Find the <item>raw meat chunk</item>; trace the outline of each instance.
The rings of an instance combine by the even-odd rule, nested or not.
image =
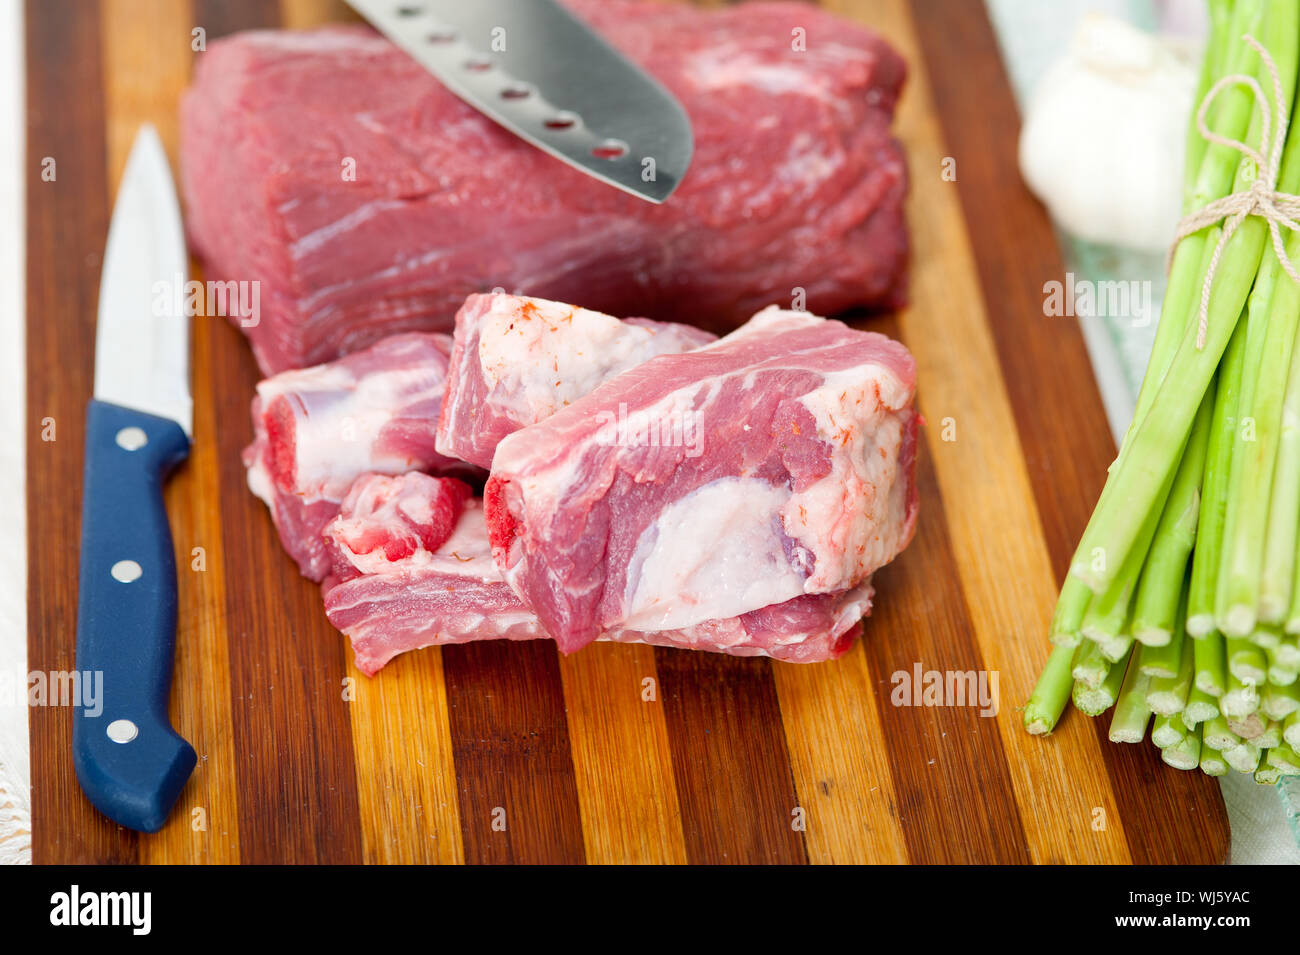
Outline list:
[[[338,514],[325,529],[324,534],[334,554],[334,578],[341,580],[364,574],[381,573],[422,554],[433,554],[450,537],[472,492],[470,486],[455,478],[438,478],[416,471],[397,476],[370,473],[358,478],[341,503]]]
[[[498,441],[519,428],[541,421],[602,383],[656,355],[686,351],[715,340],[715,335],[690,326],[632,318],[626,321],[572,305],[504,294],[471,295],[457,314],[448,380],[438,427],[436,446],[440,453],[488,468]]]
[[[523,142],[452,95],[410,57],[364,26],[341,26],[309,31],[254,31],[214,41],[200,59],[181,108],[181,178],[192,244],[214,279],[260,282],[260,313],[240,322],[265,373],[326,362],[399,331],[450,331],[454,314],[468,294],[498,288],[559,301],[576,301],[614,315],[638,315],[728,330],[771,302],[791,302],[802,291],[808,308],[828,315],[856,306],[893,307],[903,300],[908,244],[903,212],[906,178],[903,152],[889,130],[906,71],[901,57],[876,34],[808,4],[758,2],[713,9],[631,0],[566,0],[571,9],[667,86],[689,113],[694,133],[693,162],[677,192],[657,206],[598,182]],[[528,36],[513,30],[510,43],[527,43]]]
[[[350,638],[358,669],[372,676],[397,654],[424,647],[489,639],[540,639],[548,637],[540,622],[511,589],[492,560],[481,501],[469,500],[454,533],[435,553],[418,549],[383,570],[324,585],[324,602],[329,621]],[[650,633],[616,629],[598,639],[722,652],[742,656],[763,655],[794,662],[816,662],[840,657],[862,630],[860,619],[870,611],[872,590],[868,581],[845,593],[802,596],[731,619],[709,621],[679,630]]]
[[[252,408],[255,441],[243,452],[250,489],[268,505],[283,545],[307,578],[320,581],[331,568],[331,558],[321,534],[356,478],[366,472],[397,474],[418,470],[467,475],[475,469],[438,453],[433,444],[452,341],[447,335],[413,333],[391,337],[363,351],[325,365],[283,373],[259,382]]]
[[[724,339],[688,353],[660,356],[626,372],[545,420],[506,437],[498,446],[485,492],[486,515],[494,556],[511,586],[567,653],[610,631],[671,631],[741,615],[806,595],[835,594],[854,589],[906,547],[914,531],[918,503],[913,479],[917,421],[913,406],[915,363],[903,345],[876,334],[853,330],[840,322],[772,307]]]

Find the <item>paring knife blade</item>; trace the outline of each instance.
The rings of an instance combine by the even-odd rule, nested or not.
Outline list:
[[[80,786],[94,805],[109,818],[133,830],[154,831],[162,826],[196,763],[195,751],[171,726],[168,713],[177,613],[177,581],[171,534],[161,495],[166,474],[188,454],[192,410],[189,382],[189,319],[172,304],[181,301],[187,260],[178,204],[164,150],[153,128],[145,126],[137,136],[118,191],[104,257],[96,340],[95,395],[88,408],[84,473],[76,663],[78,672],[100,688],[95,708],[77,707],[73,719],[73,760]]]
[[[350,5],[462,99],[525,140],[590,175],[651,202],[661,203],[677,188],[690,163],[694,144],[689,119],[681,106],[668,91],[553,0],[348,0]]]

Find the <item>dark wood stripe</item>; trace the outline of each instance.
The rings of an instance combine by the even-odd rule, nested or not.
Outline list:
[[[29,667],[33,672],[74,669],[85,406],[92,391],[93,353],[85,344],[93,340],[100,268],[108,222],[99,7],[70,0],[32,0],[26,4],[27,138],[25,170],[27,198],[26,440],[27,472]],[[100,816],[80,792],[71,763],[71,707],[31,707],[30,711],[34,862],[41,863],[130,863],[138,860],[137,836]],[[54,160],[54,182],[41,180],[45,158]],[[56,440],[42,440],[45,420],[52,421]]]
[[[347,643],[324,618],[318,587],[301,577],[281,548],[265,508],[249,492],[237,449],[250,439],[249,404],[259,376],[249,350],[236,329],[216,317],[197,320],[222,323],[215,333],[213,394],[195,398],[213,402],[224,433],[219,463],[229,654],[239,805],[241,859],[253,863],[356,863],[362,860],[361,828],[348,708],[342,693]],[[208,42],[236,30],[279,25],[279,5],[258,0],[195,0],[195,23],[206,30]]]
[[[442,653],[455,765],[465,862],[477,863],[579,864],[585,862],[584,841],[557,652],[552,641],[492,641],[443,648]]]
[[[214,665],[230,665],[232,724],[238,792],[241,860],[252,863],[359,863],[362,858],[361,826],[348,706],[343,697],[343,679],[346,674],[346,641],[325,619],[318,587],[301,576],[280,545],[266,508],[249,491],[237,448],[252,438],[248,405],[259,377],[250,352],[238,332],[221,318],[199,318],[222,326],[215,329],[213,393],[195,399],[211,401],[223,430],[219,460],[219,504],[222,517],[228,661],[214,661]]]
[[[943,498],[928,450],[922,441],[916,475],[922,506],[915,539],[901,556],[874,576],[876,594],[872,616],[867,619],[863,642],[877,693],[878,707],[898,798],[896,810],[913,863],[1025,863],[1032,861],[996,719],[981,717],[976,707],[896,705],[894,673],[903,673],[915,691],[914,669],[982,672],[985,666],[967,606],[953,552]],[[871,329],[900,339],[896,321],[892,317],[871,322]],[[952,812],[952,806],[980,808],[975,812]],[[887,639],[890,634],[907,635],[907,639]]]
[[[769,660],[657,648],[656,660],[689,861],[696,864],[747,863],[806,864],[807,854],[802,831],[791,829],[798,802]]]
[[[1003,374],[1013,408],[1035,500],[1057,579],[1063,579],[1071,556],[1105,480],[1105,464],[1114,458],[1115,448],[1077,320],[1044,316],[1044,284],[1064,279],[1064,265],[1050,224],[1040,205],[1024,187],[1008,188],[1007,179],[1019,180],[1016,150],[1020,125],[1015,103],[983,5],[965,0],[912,0],[914,17],[946,143],[957,164],[957,186]],[[1217,784],[1201,774],[1177,772],[1162,765],[1153,746],[1115,746],[1106,741],[1102,750],[1135,864],[1203,860],[1207,844],[1216,858],[1227,855],[1227,818]],[[1173,842],[1170,821],[1190,814],[1206,821],[1205,843],[1197,844],[1184,836]],[[1098,721],[1097,732],[1105,739],[1105,720]]]

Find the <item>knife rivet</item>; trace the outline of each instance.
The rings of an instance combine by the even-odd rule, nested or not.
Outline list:
[[[116,743],[123,744],[130,742],[138,735],[138,727],[132,721],[125,719],[113,720],[107,727],[106,731],[109,738]]]
[[[627,143],[617,139],[607,139],[591,149],[592,157],[611,160],[620,158],[627,154],[629,148]]]
[[[491,61],[481,56],[476,56],[471,58],[464,63],[464,68],[471,71],[478,72],[486,71],[490,69],[492,65]]]
[[[116,562],[111,568],[110,572],[112,577],[121,583],[130,583],[140,578],[143,572],[141,567],[137,562],[128,559]]]
[[[135,426],[131,426],[120,429],[116,434],[115,440],[118,445],[128,451],[135,451],[147,444],[148,438],[144,430]]]
[[[576,114],[566,111],[561,111],[544,121],[544,125],[548,128],[556,130],[570,129],[576,126],[579,122],[579,118]]]

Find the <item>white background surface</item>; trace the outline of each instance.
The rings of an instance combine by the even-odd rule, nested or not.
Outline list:
[[[26,656],[24,406],[24,290],[25,268],[23,257],[25,177],[22,172],[24,145],[21,0],[0,0],[0,529],[0,638],[0,686],[10,690],[0,693],[0,863],[30,861],[29,770],[25,697],[15,690],[26,686]]]
[[[23,107],[21,0],[0,0],[0,529],[0,673],[10,686],[26,686],[26,618],[24,449],[26,418],[24,407],[24,195],[26,182]],[[1126,0],[1055,0],[1050,5],[1037,0],[987,0],[1005,47],[1013,50],[1017,85],[1029,83],[1065,43],[1080,12],[1090,8],[1131,14],[1134,5]],[[30,861],[29,775],[26,708],[22,695],[0,693],[0,863]],[[1274,791],[1234,772],[1225,781],[1224,792],[1232,817],[1233,862],[1300,862],[1300,854],[1284,820],[1281,804]],[[1122,371],[1105,343],[1092,334],[1089,344],[1111,415],[1131,401]]]

